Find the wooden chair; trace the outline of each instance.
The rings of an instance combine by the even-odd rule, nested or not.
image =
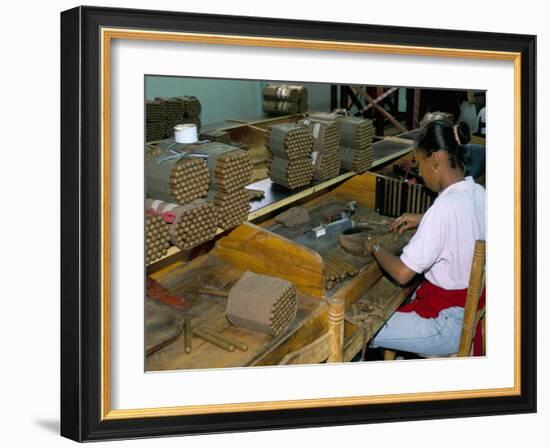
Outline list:
[[[464,316],[458,352],[448,356],[466,357],[471,355],[473,338],[474,338],[476,328],[481,319],[484,319],[485,313],[485,306],[478,310],[479,299],[484,287],[485,273],[484,274],[485,260],[485,240],[477,240],[475,243],[472,265],[464,310]],[[384,360],[392,360],[396,358],[396,352],[391,350],[384,350]],[[484,329],[482,324],[483,351],[485,352]]]
[[[345,312],[345,303],[342,299],[334,298],[328,298],[328,331],[317,339],[309,344],[297,350],[287,353],[279,363],[280,365],[297,364],[308,364],[325,362],[334,363],[343,361],[344,318]]]

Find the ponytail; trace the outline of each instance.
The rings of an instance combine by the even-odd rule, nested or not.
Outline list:
[[[457,141],[459,144],[464,145],[468,143],[470,141],[471,137],[470,129],[468,124],[462,121],[455,125]]]
[[[434,120],[422,127],[415,141],[416,148],[428,156],[437,151],[442,150],[446,151],[449,156],[449,160],[452,168],[458,168],[463,172],[465,168],[465,164],[466,152],[464,146],[458,142],[455,136],[455,130],[452,124],[445,120]],[[457,131],[461,128],[459,124]],[[460,141],[460,133],[458,133],[459,139]],[[469,128],[468,130],[468,138],[469,136]]]

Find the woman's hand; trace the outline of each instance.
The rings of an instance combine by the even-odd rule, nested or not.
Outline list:
[[[364,246],[364,248],[367,256],[369,254],[373,255],[373,246],[381,243],[381,239],[379,237],[375,236],[369,236],[369,238],[365,241]]]
[[[423,214],[416,214],[406,213],[395,219],[389,226],[389,230],[400,234],[404,231],[418,226],[422,218]]]

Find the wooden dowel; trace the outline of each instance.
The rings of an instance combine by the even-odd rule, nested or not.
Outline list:
[[[343,351],[344,329],[345,302],[341,299],[335,298],[330,298],[329,301],[328,315],[330,339],[330,355],[328,359],[328,363],[343,362]]]

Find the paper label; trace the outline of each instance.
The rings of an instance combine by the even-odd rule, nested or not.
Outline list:
[[[319,154],[319,152],[317,151],[311,153],[312,164],[315,165],[317,158]]]
[[[321,124],[319,123],[315,123],[313,126],[313,137],[317,139],[318,137]]]
[[[173,209],[179,206],[177,205],[179,204],[167,204],[164,209],[163,212],[171,211]]]

